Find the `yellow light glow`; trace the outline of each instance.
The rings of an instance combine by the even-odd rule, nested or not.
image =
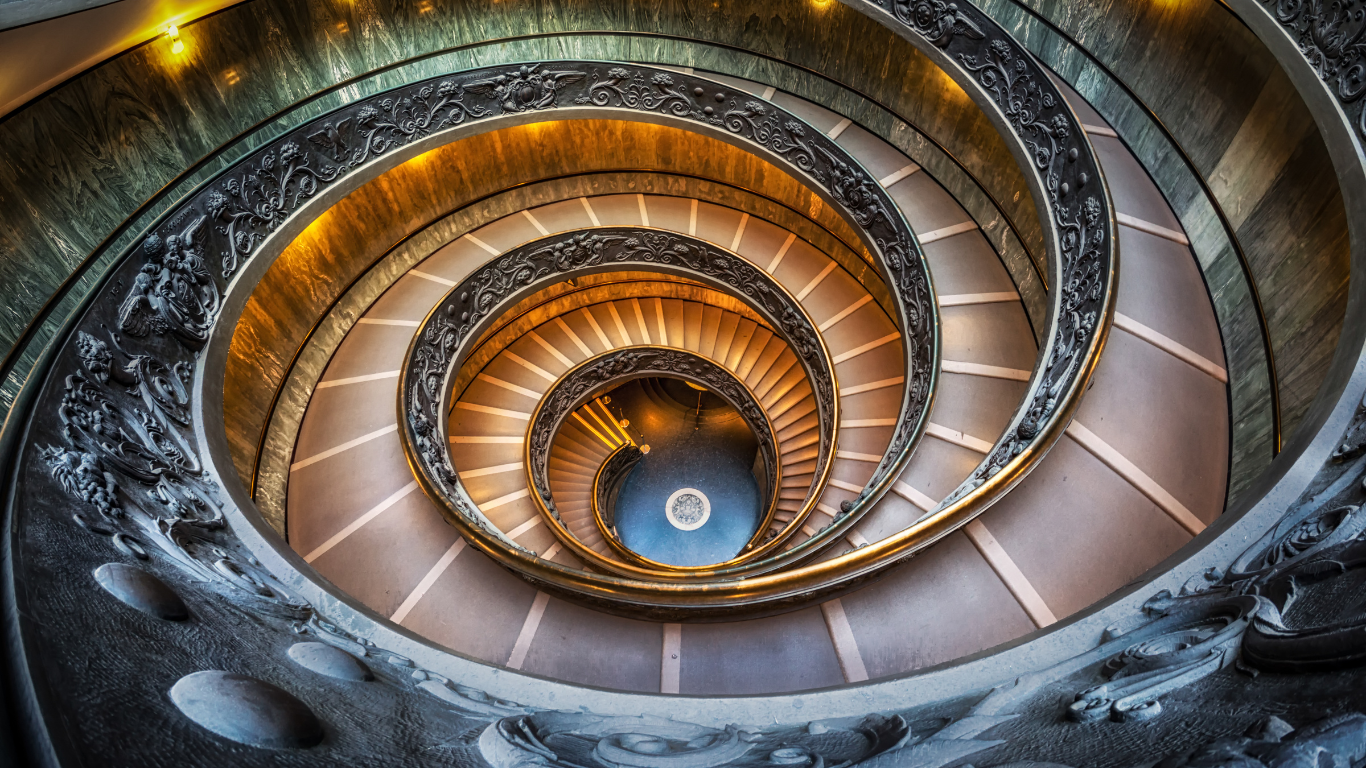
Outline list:
[[[184,42],[180,39],[177,25],[172,24],[168,26],[166,34],[172,42],[172,46],[171,50],[173,54],[180,54],[184,52],[185,48]]]

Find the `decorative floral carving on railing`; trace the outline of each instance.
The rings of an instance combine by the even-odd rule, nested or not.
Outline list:
[[[743,105],[725,112],[719,120],[732,133],[746,135],[773,152],[783,156],[799,168],[809,171],[816,168],[816,156],[812,144],[807,137],[807,126],[774,111],[767,105],[756,101],[746,101]]]
[[[1359,101],[1366,92],[1366,4],[1358,0],[1261,0],[1269,6],[1276,20],[1284,26],[1316,73],[1337,97],[1348,114],[1356,113],[1354,121],[1361,136],[1366,138],[1366,104]]]
[[[1046,434],[1060,434],[1060,408],[1069,413],[1069,393],[1075,397],[1105,334],[1115,260],[1110,203],[1099,181],[1099,165],[1063,97],[1028,53],[974,5],[936,0],[867,0],[868,4],[888,10],[899,26],[929,41],[968,73],[995,105],[1030,158],[1043,187],[1057,240],[1054,283],[1058,302],[1041,362],[1025,402],[987,457],[961,485],[942,502],[942,508],[967,497],[1032,447]]]
[[[456,287],[420,327],[403,375],[406,436],[423,470],[439,485],[445,500],[469,522],[495,538],[501,538],[465,496],[438,429],[444,422],[446,387],[456,371],[464,349],[502,309],[538,285],[572,276],[575,272],[611,267],[651,267],[675,270],[720,285],[746,300],[778,329],[797,356],[814,391],[820,428],[818,467],[827,466],[833,457],[837,408],[834,372],[815,326],[796,301],[761,270],[741,258],[687,236],[656,230],[626,227],[606,227],[558,235],[535,242],[496,257]],[[671,363],[679,374],[706,371],[720,392],[732,391],[733,379],[721,369],[679,350],[664,358],[641,350],[605,357],[594,372],[611,378],[640,366]],[[531,434],[532,466],[540,466],[548,456],[555,429]],[[559,386],[549,397],[576,399],[582,388],[596,385],[580,376],[573,386]],[[751,425],[759,435],[768,432],[761,408]],[[538,490],[551,506],[549,485],[543,475],[537,477]],[[733,403],[740,410],[749,400],[740,384]],[[545,407],[562,416],[559,399]],[[770,466],[777,470],[776,446],[768,445],[774,459]],[[789,527],[800,526],[799,517]]]
[[[217,222],[215,229],[225,237],[227,250],[221,255],[221,268],[224,278],[233,276],[242,261],[249,257],[262,240],[299,207],[300,201],[314,196],[322,184],[333,181],[345,172],[345,168],[322,163],[316,170],[311,164],[311,159],[298,143],[288,142],[279,148],[278,159],[275,152],[269,150],[255,162],[256,167],[223,182],[219,190],[211,192],[205,201],[208,216]]]
[[[647,73],[622,67],[614,67],[608,70],[606,77],[591,84],[587,95],[578,99],[576,103],[606,106],[615,103],[638,109],[663,111],[677,116],[702,119],[712,113],[697,108],[682,86],[676,83],[674,75],[667,72],[655,72],[647,78]]]

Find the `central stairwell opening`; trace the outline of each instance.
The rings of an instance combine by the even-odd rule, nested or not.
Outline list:
[[[753,469],[759,460],[757,438],[735,408],[713,392],[682,379],[659,377],[632,381],[612,391],[610,407],[648,449],[624,478],[611,508],[606,510],[623,545],[645,557],[668,565],[699,566],[725,562],[741,553],[762,522],[768,489],[762,489]]]

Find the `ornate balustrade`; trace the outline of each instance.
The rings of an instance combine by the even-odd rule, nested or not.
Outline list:
[[[594,475],[591,491],[590,511],[600,536],[617,555],[625,559],[630,559],[636,555],[623,544],[615,530],[615,502],[620,490],[630,473],[644,456],[644,452],[633,443],[627,443],[618,447],[607,457]]]

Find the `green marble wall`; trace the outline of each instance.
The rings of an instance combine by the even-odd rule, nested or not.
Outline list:
[[[859,12],[838,4],[774,4],[756,0],[703,4],[671,0],[646,4],[619,0],[467,0],[429,3],[427,12],[400,0],[254,0],[181,28],[188,51],[177,58],[158,40],[106,62],[0,121],[0,143],[6,148],[0,171],[0,343],[7,352],[3,400],[8,403],[50,327],[40,328],[34,346],[14,347],[36,317],[62,317],[74,310],[101,273],[168,205],[227,161],[213,151],[278,118],[283,123],[413,78],[498,61],[566,56],[670,62],[775,83],[787,90],[794,71],[816,82],[823,77],[846,83],[937,143],[998,202],[1035,261],[1042,261],[1042,234],[1022,176],[1003,141],[963,91],[914,48]],[[65,299],[50,301],[81,266],[88,266]],[[681,39],[714,43],[710,48],[679,50]],[[282,118],[279,113],[317,94],[326,95]],[[636,31],[635,36],[570,34],[603,30]],[[232,150],[243,151],[270,134],[265,129]],[[759,54],[741,61],[739,48]]]
[[[1279,390],[1283,439],[1288,439],[1313,400],[1335,350],[1345,312],[1349,256],[1345,213],[1328,154],[1303,102],[1261,42],[1224,7],[1214,2],[1159,3],[1106,0],[1083,4],[1061,0],[982,0],[981,6],[1083,95],[1112,125],[1152,175],[1186,228],[1210,289],[1224,338],[1233,404],[1230,504],[1270,460],[1274,444],[1266,354],[1254,297],[1224,226],[1226,220],[1243,251],[1265,314]],[[1168,140],[1163,125],[1189,157],[1213,196],[1213,201]],[[1062,32],[1053,31],[1028,11],[1044,17]]]

